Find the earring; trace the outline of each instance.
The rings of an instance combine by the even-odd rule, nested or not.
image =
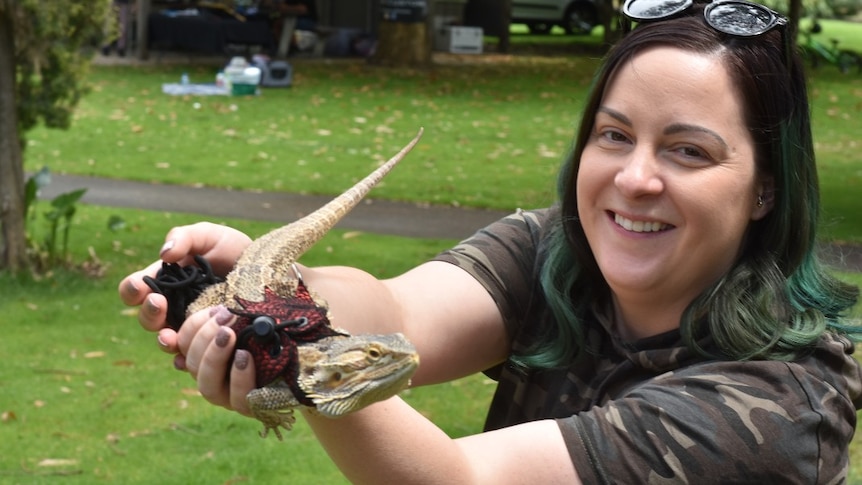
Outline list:
[[[763,207],[764,203],[764,200],[763,195],[758,195],[756,202],[757,207],[759,208]]]

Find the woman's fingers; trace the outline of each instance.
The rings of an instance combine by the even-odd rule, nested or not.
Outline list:
[[[217,306],[194,313],[184,322],[178,334],[178,346],[180,353],[185,356],[185,367],[192,375],[196,377],[205,353],[221,326],[231,321],[232,316],[227,309],[221,306]]]
[[[248,405],[247,395],[256,387],[256,381],[254,364],[250,352],[243,350],[236,350],[233,365],[231,369],[229,385],[230,387],[230,402],[231,408],[244,415],[250,416],[251,412]]]
[[[245,350],[235,350],[236,334],[230,327],[220,325],[201,358],[197,375],[198,388],[204,398],[210,402],[227,408],[235,410],[244,415],[250,415],[246,396],[255,386],[254,366],[249,352]]]
[[[194,365],[199,365],[196,377],[198,384],[198,388],[204,398],[210,402],[231,409],[230,391],[227,378],[231,364],[232,355],[236,339],[235,333],[229,327],[216,326],[213,339],[208,342],[201,356],[201,360]]]
[[[205,222],[201,222],[192,225],[175,227],[166,235],[166,241],[160,251],[161,259],[168,262],[175,262],[183,266],[194,263],[194,255],[204,256],[212,266],[216,274],[224,275],[230,270],[243,250],[250,244],[251,240],[247,235],[235,229],[226,226]]]

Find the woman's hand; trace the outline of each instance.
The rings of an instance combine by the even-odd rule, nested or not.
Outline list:
[[[249,353],[241,350],[234,353],[236,334],[227,326],[235,317],[223,306],[202,310],[188,317],[178,332],[166,327],[167,302],[164,296],[153,292],[143,280],[144,276],[155,277],[163,262],[176,263],[182,266],[193,264],[195,256],[202,256],[207,259],[216,275],[224,276],[231,270],[244,249],[251,243],[251,238],[239,231],[226,226],[203,222],[174,228],[168,234],[160,252],[160,259],[147,267],[129,275],[120,282],[118,289],[121,300],[129,306],[141,306],[138,316],[140,324],[149,331],[158,332],[159,348],[174,355],[175,368],[188,371],[198,382],[200,392],[210,402],[249,415],[245,396],[254,386],[254,366]]]
[[[163,262],[177,263],[182,266],[192,264],[195,255],[202,256],[208,260],[215,274],[223,276],[229,272],[244,249],[251,243],[251,239],[240,231],[221,225],[203,222],[191,225],[173,228],[166,236],[166,241],[160,252],[161,259],[141,270],[127,276],[120,283],[118,289],[121,300],[126,304],[132,306],[141,306],[138,316],[140,324],[147,330],[159,333],[159,345],[166,352],[184,354],[178,346],[176,332],[165,327],[167,311],[167,302],[164,296],[153,293],[143,280],[144,276],[155,277]]]
[[[250,416],[246,395],[255,387],[255,375],[253,359],[247,350],[235,350],[236,334],[229,325],[235,320],[235,316],[222,305],[192,313],[175,335],[175,345],[178,352],[175,358],[175,366],[179,369],[188,371],[197,381],[199,390],[204,398],[213,404],[234,410],[245,415]]]

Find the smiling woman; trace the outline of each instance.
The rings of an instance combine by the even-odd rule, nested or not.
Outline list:
[[[769,176],[758,174],[752,141],[744,122],[744,108],[720,59],[667,47],[659,47],[647,50],[620,69],[597,114],[591,136],[582,153],[577,183],[578,215],[598,265],[612,291],[618,314],[617,328],[621,335],[633,339],[648,337],[678,327],[679,317],[692,300],[729,270],[739,256],[744,235],[750,222],[763,218],[772,204],[756,204],[757,197],[773,191]],[[709,78],[712,82],[705,86],[697,80]]]
[[[851,354],[862,330],[843,319],[858,298],[858,288],[836,281],[821,266],[814,250],[819,200],[805,80],[799,58],[786,49],[782,20],[765,7],[740,0],[720,0],[707,9],[732,16],[735,30],[709,19],[702,4],[676,0],[629,0],[628,4],[674,13],[670,18],[634,18],[640,22],[605,58],[586,103],[577,138],[558,180],[559,203],[549,208],[516,212],[405,274],[385,281],[347,267],[300,268],[304,282],[326,300],[338,326],[357,333],[403,333],[415,346],[422,362],[413,380],[418,385],[450,380],[482,370],[499,381],[483,433],[454,440],[396,396],[334,421],[306,411],[305,416],[331,457],[351,480],[360,483],[646,483],[652,481],[715,483],[835,483],[847,480],[848,448],[862,401],[862,369]],[[142,306],[141,325],[159,333],[162,349],[177,354],[175,362],[195,376],[202,394],[212,402],[248,414],[247,394],[257,385],[246,351],[234,349],[233,315],[223,307],[190,315],[178,332],[165,328],[165,299],[149,293],[141,282],[156,266],[132,274],[119,285],[125,303]],[[246,235],[221,226],[200,224],[172,229],[160,257],[166,262],[189,261],[193,255],[206,255],[216,268],[229,269],[251,242]]]

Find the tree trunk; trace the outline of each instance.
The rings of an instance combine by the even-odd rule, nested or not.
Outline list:
[[[501,25],[501,31],[499,36],[498,49],[499,53],[508,53],[510,49],[511,43],[510,29],[511,27],[511,12],[512,0],[502,0]]]
[[[789,4],[788,19],[788,23],[785,34],[788,36],[792,44],[795,49],[799,25],[801,19],[802,7],[802,0],[790,0]]]
[[[616,7],[615,8],[613,0],[604,0],[597,3],[600,18],[604,29],[604,43],[609,46],[615,44],[621,37],[622,33],[619,27],[619,20]]]
[[[404,22],[381,20],[378,29],[378,43],[375,53],[369,58],[369,63],[388,66],[412,66],[423,67],[431,64],[431,50],[430,39],[425,22]]]
[[[22,154],[18,129],[16,105],[16,81],[15,76],[16,68],[11,5],[7,2],[0,6],[0,259],[0,268],[15,271],[23,270],[27,265],[24,204],[24,180]]]
[[[431,65],[431,53],[432,43],[428,0],[380,0],[379,13],[381,17],[378,27],[378,41],[376,51],[369,59],[369,63],[388,66],[410,66],[423,67]]]

